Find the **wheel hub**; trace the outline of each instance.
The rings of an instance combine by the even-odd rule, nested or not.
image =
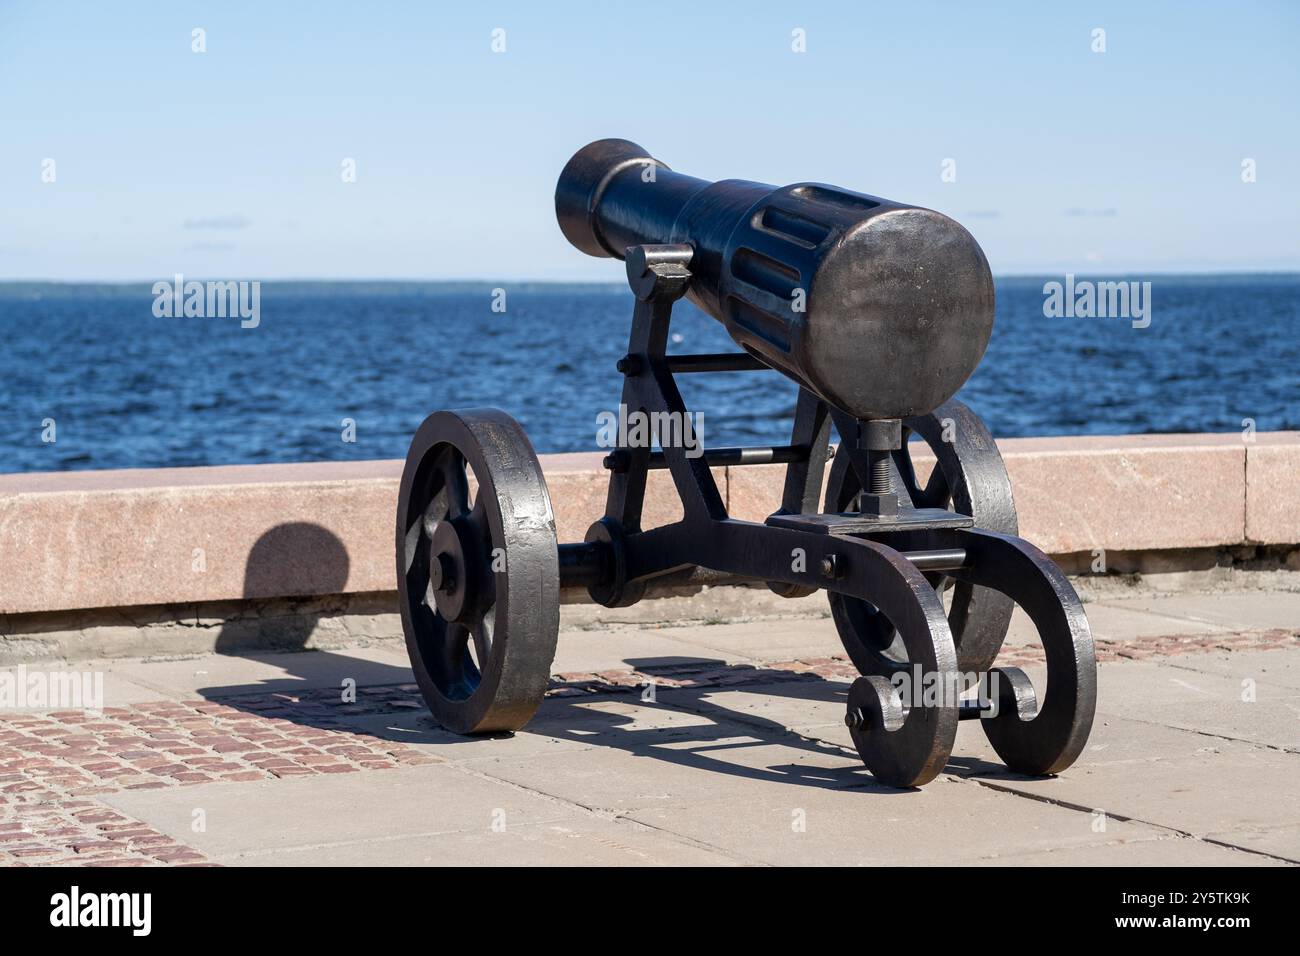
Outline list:
[[[478,603],[477,549],[474,545],[474,536],[470,527],[460,519],[439,521],[429,543],[429,584],[439,614],[449,622],[464,623],[474,618]]]

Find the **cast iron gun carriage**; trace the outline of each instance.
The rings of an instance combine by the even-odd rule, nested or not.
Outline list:
[[[986,258],[967,230],[937,212],[810,182],[781,188],[734,179],[711,183],[674,172],[628,140],[601,140],[576,153],[560,175],[555,206],[563,234],[583,253],[624,259],[635,302],[628,351],[620,363],[623,408],[686,416],[675,374],[776,369],[800,386],[790,445],[697,451],[672,442],[624,444],[604,459],[611,473],[605,514],[579,543],[557,544],[552,508],[537,456],[519,424],[498,409],[439,411],[428,417],[414,436],[401,482],[395,535],[400,608],[412,665],[425,700],[440,724],[457,733],[511,732],[527,723],[543,699],[556,646],[561,587],[586,587],[594,601],[611,607],[635,604],[653,579],[761,581],[785,597],[827,590],[838,634],[861,675],[849,688],[846,720],[857,750],[873,775],[890,786],[913,787],[931,780],[947,763],[960,719],[979,718],[994,750],[1014,772],[1051,775],[1071,765],[1085,745],[1095,709],[1095,658],[1090,630],[1078,597],[1064,575],[1041,551],[1019,538],[1008,473],[981,419],[952,397],[977,366],[992,332],[994,293]],[[787,465],[782,503],[764,524],[730,518],[710,468],[774,462]],[[667,354],[672,307],[684,295],[722,323],[743,352],[700,355]],[[1016,603],[1036,625],[1046,656],[1047,688],[1041,695],[1019,668],[994,667]],[[641,513],[649,470],[668,468],[683,508],[681,521],[643,530]],[[937,461],[922,485],[911,450],[924,443]],[[832,458],[831,426],[841,439]]]

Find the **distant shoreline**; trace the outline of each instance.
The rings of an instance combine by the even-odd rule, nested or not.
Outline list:
[[[336,293],[386,295],[435,294],[480,294],[500,287],[515,293],[560,294],[604,294],[626,291],[626,284],[620,281],[568,281],[492,279],[439,280],[366,279],[262,279],[267,294]],[[127,295],[147,295],[156,278],[145,280],[95,281],[83,280],[0,280],[0,298],[27,298],[34,295],[53,296],[74,294]],[[1198,280],[1219,283],[1295,280],[1300,277],[1300,270],[1176,272],[1110,272],[1089,270],[1072,273],[1077,276],[1111,280],[1139,279],[1157,282],[1167,279],[1181,281]],[[995,276],[995,282],[1019,285],[1059,279],[1064,273],[1010,273]],[[187,275],[186,279],[205,280],[211,276]]]

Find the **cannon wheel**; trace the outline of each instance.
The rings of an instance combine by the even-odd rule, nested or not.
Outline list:
[[[412,668],[424,698],[437,721],[452,732],[468,734],[518,730],[531,718],[544,696],[555,651],[559,620],[559,576],[556,532],[551,503],[536,454],[518,422],[496,408],[435,412],[422,423],[412,441],[401,480],[396,523],[396,556],[400,611]],[[471,493],[471,476],[478,488]]]
[[[916,507],[945,508],[974,517],[976,527],[1016,536],[1018,525],[1009,479],[995,444],[983,422],[965,404],[952,399],[929,414],[905,420],[903,447],[894,453],[895,488]],[[985,587],[955,581],[938,571],[925,575],[941,595],[952,588],[948,618],[958,656],[958,668],[964,672],[984,672],[990,667],[1006,636],[1014,604],[1009,597]],[[863,674],[887,676],[907,660],[894,626],[869,602],[832,592],[828,595],[834,621],[848,655]],[[826,512],[849,511],[862,486],[846,455],[836,455],[828,482],[825,503]],[[923,437],[938,462],[925,488],[918,487],[908,440],[913,432]]]

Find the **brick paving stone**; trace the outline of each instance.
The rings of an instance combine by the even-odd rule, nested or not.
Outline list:
[[[223,774],[220,779],[231,781],[248,781],[264,779],[266,775],[258,771],[238,771],[238,772]]]
[[[31,847],[20,847],[9,851],[11,855],[17,858],[24,859],[40,857],[47,857],[57,855],[61,852],[58,848],[50,846],[35,846]]]
[[[192,784],[208,782],[214,779],[208,774],[191,771],[184,771],[172,775],[175,780],[179,783]],[[262,774],[254,774],[254,778],[261,778]]]
[[[275,777],[282,778],[288,776],[298,776],[312,774],[316,772],[313,768],[294,765],[294,766],[278,768],[271,771],[271,775]]]
[[[153,858],[164,863],[195,862],[205,861],[203,855],[191,849],[179,849],[177,850],[161,850],[152,854]]]

